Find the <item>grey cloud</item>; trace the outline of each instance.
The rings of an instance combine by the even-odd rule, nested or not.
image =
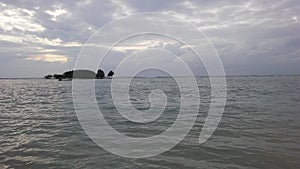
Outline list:
[[[0,57],[1,61],[0,65],[2,73],[0,77],[6,74],[13,77],[43,76],[44,73],[71,68],[82,46],[91,35],[102,26],[121,16],[125,16],[137,12],[160,12],[175,15],[192,23],[206,34],[211,40],[217,49],[224,64],[227,74],[273,74],[299,73],[300,57],[299,47],[300,43],[300,25],[299,20],[300,3],[296,0],[266,1],[253,0],[249,1],[237,0],[219,1],[215,0],[211,1],[202,0],[196,1],[143,1],[139,0],[117,1],[99,1],[93,0],[69,1],[49,1],[43,0],[39,1],[23,0],[2,0],[1,9],[7,9],[20,10],[16,17],[27,17],[26,23],[37,27],[26,30],[27,25],[23,24],[24,28],[16,27],[22,23],[15,19],[9,22],[0,21],[2,23],[12,23],[13,30],[0,27]],[[26,60],[26,58],[44,54],[48,54],[64,56],[70,59],[65,63]],[[112,51],[112,56],[108,58],[104,69],[113,69],[119,60],[134,52],[134,50],[121,51]],[[152,48],[165,48],[183,57],[186,51],[178,49],[178,44],[166,44],[153,45]],[[147,24],[137,24],[125,25],[114,28],[123,31],[140,27],[147,28]],[[203,72],[203,66],[199,62],[187,61],[195,72]],[[53,19],[53,13],[47,11],[55,12],[58,8],[67,11]],[[111,41],[114,37],[110,35],[104,40],[108,43],[102,46],[109,46]],[[34,11],[34,15],[30,18],[22,9]],[[172,22],[162,21],[152,21],[158,24],[169,24],[172,28]],[[44,67],[46,71],[36,71]],[[21,75],[16,69],[23,71]],[[146,18],[140,18],[142,22]],[[4,16],[9,19],[8,14]]]

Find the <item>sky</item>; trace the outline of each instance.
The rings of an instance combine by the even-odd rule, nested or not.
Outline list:
[[[80,52],[87,40],[101,28],[109,23],[122,17],[130,16],[145,12],[155,12],[173,16],[181,19],[193,25],[207,36],[218,53],[227,75],[253,75],[286,74],[300,74],[300,4],[298,0],[270,0],[266,1],[258,0],[230,0],[224,1],[210,0],[187,1],[181,0],[130,0],[126,1],[112,0],[99,1],[95,0],[66,0],[62,1],[54,0],[0,0],[0,78],[42,77],[48,74],[62,73],[67,70],[73,69]],[[202,64],[194,57],[189,55],[186,45],[171,38],[148,35],[129,39],[119,44],[113,48],[101,67],[104,71],[115,70],[118,64],[127,56],[132,56],[127,69],[122,67],[123,76],[129,75],[130,69],[134,65],[142,65],[153,60],[157,61],[164,56],[171,58],[168,52],[158,53],[156,49],[161,49],[169,51],[183,59],[196,75],[200,75],[204,72]],[[112,27],[106,37],[95,46],[99,50],[106,50],[110,48],[111,39],[116,39],[119,34],[114,32],[124,32],[134,30],[146,29],[148,21],[140,16],[138,24],[129,21]],[[173,28],[174,22],[162,19],[156,23]],[[166,65],[170,62],[160,62],[156,64]],[[170,67],[179,67],[175,64],[170,63]],[[205,52],[205,45],[201,46]]]

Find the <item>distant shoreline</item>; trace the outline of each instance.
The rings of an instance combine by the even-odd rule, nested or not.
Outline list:
[[[285,74],[282,74],[278,75],[227,75],[224,77],[269,77],[292,76],[300,76],[300,74],[289,74],[283,75]],[[23,77],[25,78],[19,77],[8,77],[4,78],[0,77],[0,80],[6,80],[23,79],[37,79],[52,80],[56,80],[54,79],[45,79],[42,77]],[[162,78],[172,78],[167,76],[150,77],[146,77],[148,76],[142,77],[142,76],[140,77],[134,77],[137,78],[159,78],[157,79]],[[182,78],[186,78],[190,76],[175,76],[173,77]],[[118,78],[134,78],[129,76],[127,77],[125,77],[125,76],[123,77],[114,77],[115,79]],[[204,78],[209,76],[195,76],[197,78]],[[211,76],[210,77],[223,77],[221,76]]]

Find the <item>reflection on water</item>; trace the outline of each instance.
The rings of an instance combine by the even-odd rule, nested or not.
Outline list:
[[[300,111],[300,77],[292,76],[288,77],[234,77],[228,78],[227,102],[223,116],[218,128],[212,137],[204,144],[198,146],[198,138],[209,107],[210,97],[208,78],[198,78],[201,97],[201,105],[197,121],[188,136],[178,145],[168,152],[155,157],[143,159],[128,159],[117,156],[105,151],[92,142],[82,129],[79,123],[72,103],[71,82],[60,82],[53,80],[32,79],[28,80],[0,80],[0,168],[122,168],[126,167],[131,168],[224,168],[228,167],[245,168],[297,168],[300,164]],[[178,103],[180,96],[176,88],[176,84],[167,78],[152,79],[147,77],[133,80],[134,90],[130,92],[132,104],[141,111],[149,108],[148,93],[153,87],[162,89],[168,97],[167,108],[162,117],[155,122],[143,125],[137,125],[119,116],[110,99],[109,80],[96,80],[96,92],[98,104],[106,116],[106,120],[117,130],[133,137],[141,137],[158,134],[165,130],[176,118],[179,107]]]

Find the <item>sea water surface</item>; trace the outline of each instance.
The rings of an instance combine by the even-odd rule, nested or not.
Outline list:
[[[64,81],[37,79],[0,79],[0,168],[167,168],[295,168],[299,168],[300,164],[300,76],[264,76],[258,77],[250,76],[248,77],[227,77],[227,100],[224,113],[217,129],[209,140],[203,144],[198,144],[198,137],[209,109],[210,99],[210,87],[208,78],[197,78],[198,85],[201,95],[201,102],[197,120],[192,129],[183,141],[169,151],[154,157],[139,159],[124,158],[106,151],[94,143],[83,130],[77,118],[72,99],[72,82]],[[96,80],[96,97],[100,108],[109,123],[117,130],[133,137],[145,137],[160,134],[170,126],[176,118],[180,107],[180,93],[177,85],[172,78],[135,78],[132,82],[130,97],[132,104],[139,110],[147,110],[150,106],[148,98],[149,92],[153,89],[161,89],[168,96],[166,109],[161,118],[156,122],[148,124],[136,124],[120,117],[113,104],[110,94],[110,79]]]

